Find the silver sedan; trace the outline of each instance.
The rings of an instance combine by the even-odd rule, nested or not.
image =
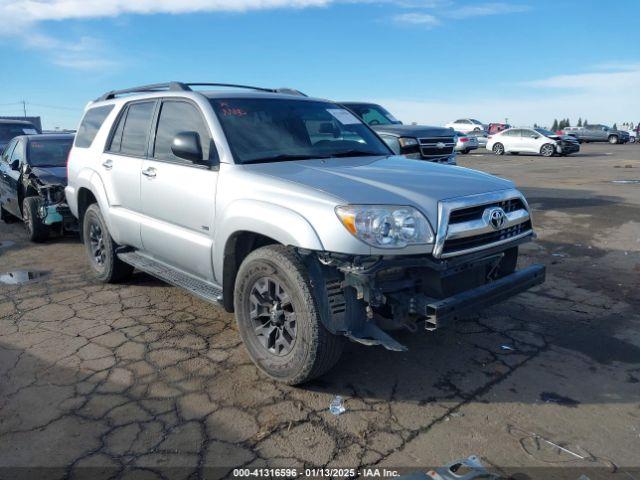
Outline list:
[[[465,154],[469,153],[472,150],[479,149],[479,143],[477,137],[461,132],[456,131],[457,143],[456,141],[455,151]]]

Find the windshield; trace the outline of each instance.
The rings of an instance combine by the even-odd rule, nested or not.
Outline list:
[[[364,122],[371,126],[380,125],[384,125],[403,124],[398,120],[389,112],[380,105],[372,104],[343,104],[348,108],[358,115]]]
[[[44,140],[33,140],[28,143],[28,152],[27,154],[28,164],[34,167],[61,167],[66,165],[68,154],[72,145],[73,139],[48,139]]]
[[[4,143],[9,141],[17,136],[32,134],[36,134],[38,133],[34,126],[27,124],[14,124],[0,123],[0,142]]]
[[[392,153],[383,141],[350,112],[333,103],[293,99],[253,98],[227,98],[223,99],[211,99],[211,103],[219,119],[237,164],[354,156],[390,155]]]
[[[544,136],[548,136],[546,137],[552,136],[556,136],[556,134],[555,133],[545,129],[539,128],[534,129],[534,130]]]

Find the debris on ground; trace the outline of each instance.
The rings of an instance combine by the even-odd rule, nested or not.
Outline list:
[[[631,179],[629,180],[615,180],[611,181],[611,183],[618,184],[640,184],[640,179]]]
[[[467,458],[454,461],[445,466],[424,472],[417,472],[399,477],[397,479],[406,480],[471,480],[475,479],[498,480],[500,477],[489,472],[484,467],[477,456],[473,455]]]
[[[560,257],[563,258],[568,257],[568,255],[563,253],[552,253],[552,256],[556,257]]]
[[[346,409],[344,405],[344,399],[340,396],[339,395],[334,397],[330,404],[329,409],[332,414],[336,416],[340,415],[346,411]]]
[[[569,397],[563,396],[558,394],[554,392],[541,392],[540,395],[540,399],[546,403],[555,403],[563,406],[574,407],[580,404],[580,402]]]
[[[17,270],[9,272],[0,273],[0,283],[4,284],[13,285],[20,285],[33,282],[49,275],[45,272],[41,272],[21,270]]]
[[[500,346],[501,350],[510,351],[514,351],[515,349],[515,348],[509,345],[504,344]]]

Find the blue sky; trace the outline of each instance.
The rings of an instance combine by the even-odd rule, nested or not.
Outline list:
[[[41,114],[46,128],[75,128],[86,102],[111,89],[169,80],[209,81],[295,87],[313,96],[342,100],[368,100],[380,102],[405,122],[443,124],[458,117],[472,116],[486,122],[508,120],[514,124],[549,124],[555,117],[588,118],[591,123],[640,122],[640,7],[637,0],[620,0],[614,3],[595,0],[519,0],[502,2],[463,0],[0,0],[0,60],[5,70],[0,77],[0,115],[21,114],[23,98],[27,103],[28,114]]]

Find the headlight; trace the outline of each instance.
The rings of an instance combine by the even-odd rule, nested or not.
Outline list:
[[[404,148],[418,145],[418,142],[416,138],[405,137],[401,137],[400,136],[399,141],[400,146]]]
[[[430,244],[434,242],[434,235],[428,221],[419,211],[412,207],[402,206],[351,205],[336,207],[336,214],[350,233],[371,246],[382,248],[401,248],[415,244]]]

